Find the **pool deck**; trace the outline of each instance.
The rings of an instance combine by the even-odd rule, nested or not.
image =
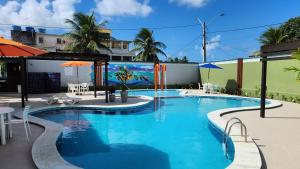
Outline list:
[[[262,169],[300,169],[300,161],[298,160],[300,152],[300,136],[299,132],[300,126],[300,104],[293,103],[280,101],[283,106],[272,109],[266,109],[266,118],[260,118],[260,111],[256,110],[237,112],[233,112],[222,116],[222,118],[228,120],[233,117],[237,117],[241,119],[246,126],[249,134],[258,147],[261,154],[262,160]],[[189,90],[189,93],[193,95],[202,95],[203,93],[197,90]]]
[[[238,117],[246,124],[249,134],[258,146],[262,154],[262,168],[279,169],[283,168],[290,169],[299,168],[300,162],[297,158],[298,158],[300,151],[300,135],[298,130],[300,127],[300,104],[298,104],[283,102],[283,106],[275,109],[268,109],[266,112],[266,118],[262,119],[259,116],[259,111],[255,110],[231,113],[222,116],[222,118],[228,119],[232,117]],[[8,141],[7,146],[0,146],[0,164],[5,168],[18,168],[18,166],[24,166],[21,168],[36,168],[31,157],[31,145],[24,141],[24,135],[22,126],[16,126],[15,129],[14,138]],[[20,99],[14,95],[8,95],[4,97],[0,97],[0,103],[8,104],[16,109],[16,112],[20,111]],[[107,105],[104,101],[104,96],[100,96],[96,99],[91,96],[83,96],[80,104],[90,104]],[[30,95],[29,103],[35,108],[48,106],[42,98],[44,95]],[[33,132],[32,142],[43,132],[43,128],[32,124]],[[189,94],[194,95],[203,95],[203,93],[196,90],[189,90]],[[116,105],[121,104],[117,99]],[[18,161],[18,163],[12,163],[12,161]],[[11,160],[7,160],[8,155]],[[216,96],[220,96],[217,93]],[[17,154],[19,155],[12,155]]]
[[[300,136],[299,132],[300,126],[300,104],[291,103],[287,102],[282,102],[284,106],[274,109],[266,110],[266,118],[260,118],[259,111],[252,111],[238,112],[222,116],[227,119],[234,117],[238,117],[244,122],[247,127],[249,134],[253,139],[259,148],[262,153],[263,157],[263,168],[274,169],[300,169],[300,162],[299,158],[300,150]]]

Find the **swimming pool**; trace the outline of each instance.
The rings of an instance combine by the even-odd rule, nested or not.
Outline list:
[[[155,99],[154,102],[143,108],[139,108],[131,110],[76,110],[72,109],[66,110],[58,110],[36,114],[38,117],[60,123],[64,125],[64,129],[59,140],[57,142],[57,147],[63,158],[73,164],[83,168],[94,169],[98,168],[111,169],[197,169],[212,169],[224,168],[232,162],[232,159],[226,159],[223,152],[220,140],[220,134],[209,122],[206,116],[208,112],[219,109],[235,107],[257,106],[259,102],[248,99],[239,99],[216,97],[178,97],[174,98]],[[135,94],[145,94],[144,91],[135,91]]]
[[[164,90],[157,90],[155,93],[155,91],[151,89],[149,90],[129,90],[128,93],[129,96],[136,96],[143,95],[153,97],[172,97],[181,96],[180,94],[181,90],[172,89]]]

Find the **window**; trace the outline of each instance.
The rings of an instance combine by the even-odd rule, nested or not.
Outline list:
[[[116,41],[113,41],[112,44],[112,48],[115,49],[121,49],[121,43]]]
[[[39,37],[38,40],[39,43],[44,43],[44,38],[43,37]]]
[[[132,57],[130,56],[124,56],[123,59],[123,61],[132,61]]]
[[[112,60],[115,61],[121,61],[121,56],[112,56]]]
[[[61,38],[57,38],[57,44],[62,44],[62,42]]]
[[[128,49],[128,43],[127,42],[123,42],[123,49]]]

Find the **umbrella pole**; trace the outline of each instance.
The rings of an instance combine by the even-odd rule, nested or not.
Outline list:
[[[210,69],[209,67],[208,74],[208,84],[209,82],[210,73]]]
[[[78,65],[77,67],[77,84],[79,84],[79,80],[78,69]]]

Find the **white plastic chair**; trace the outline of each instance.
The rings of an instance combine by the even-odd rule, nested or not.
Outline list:
[[[68,84],[68,91],[72,93],[74,93],[78,92],[78,90],[76,86],[76,84],[70,84],[72,83]]]
[[[84,93],[89,91],[89,84],[87,83],[82,83],[80,87],[81,88],[81,92],[84,92],[82,93],[86,94]]]
[[[220,89],[219,85],[215,84],[216,85],[213,85],[212,89],[213,88],[212,92],[215,94],[219,94],[220,93]]]
[[[210,93],[211,91],[210,84],[209,83],[205,83],[204,85],[203,83],[203,89],[205,93]]]
[[[198,85],[199,90],[203,90],[203,85],[202,88],[200,83],[199,82]]]
[[[11,122],[7,122],[4,124],[8,125],[8,129],[10,133],[11,136],[12,134],[12,124],[18,124],[23,123],[24,125],[24,127],[26,135],[26,136],[29,143],[30,139],[29,136],[30,135],[31,137],[31,131],[29,123],[28,116],[29,110],[31,106],[29,105],[24,108],[23,113],[22,119],[16,119],[9,121]],[[28,136],[28,132],[29,134]]]

